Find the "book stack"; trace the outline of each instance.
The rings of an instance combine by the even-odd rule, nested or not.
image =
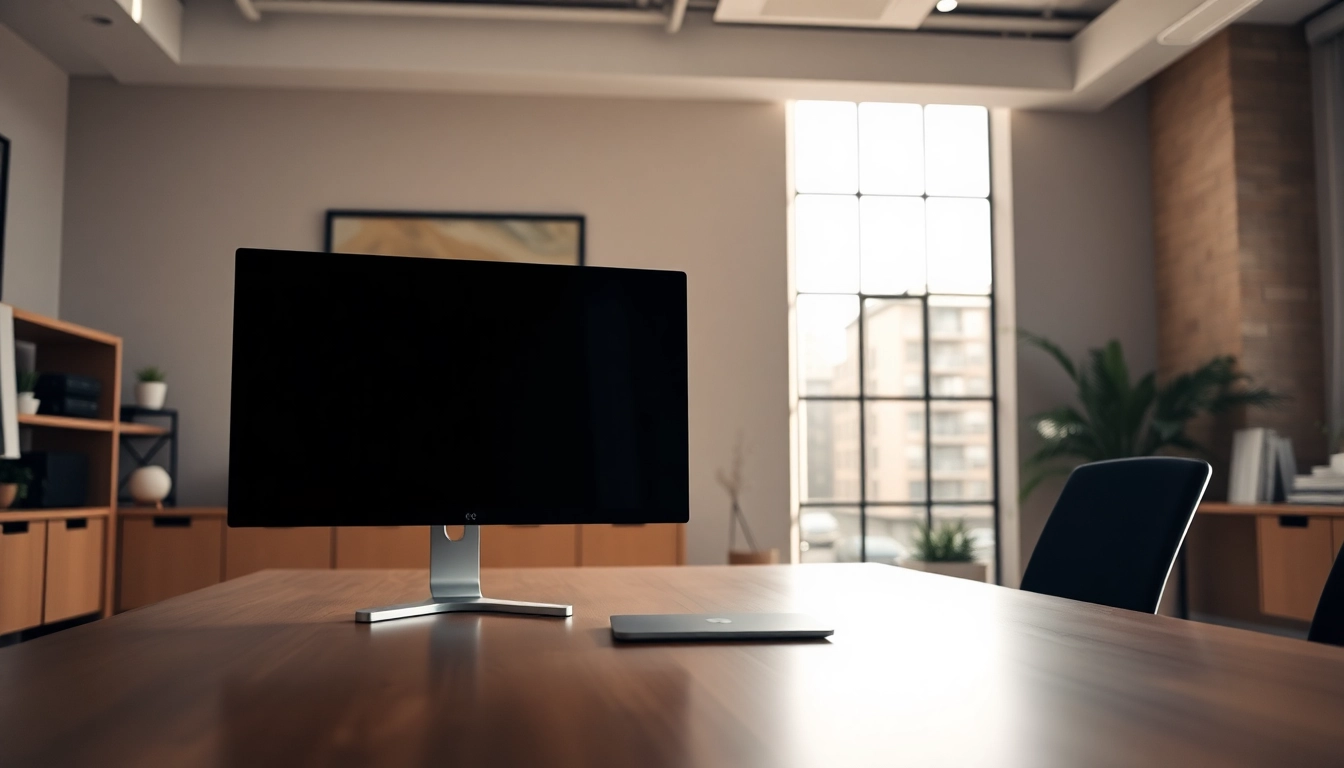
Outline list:
[[[1229,482],[1228,502],[1244,504],[1269,503],[1288,500],[1294,490],[1295,462],[1290,439],[1278,436],[1274,430],[1260,428],[1237,430],[1234,436]]]
[[[86,418],[96,418],[99,412],[98,403],[101,392],[101,383],[97,378],[73,374],[59,374],[45,373],[40,376],[34,393],[40,400],[39,413],[45,414]]]
[[[1327,466],[1312,467],[1312,473],[1295,478],[1293,490],[1288,497],[1289,503],[1312,504],[1344,505],[1344,474],[1336,472]]]

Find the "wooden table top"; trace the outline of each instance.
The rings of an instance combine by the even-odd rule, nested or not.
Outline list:
[[[0,764],[7,766],[280,766],[409,765],[518,766],[860,766],[1339,765],[1344,756],[1344,649],[1095,606],[880,565],[488,570],[484,578],[489,596],[574,603],[570,620],[459,614],[362,625],[352,621],[355,608],[420,599],[427,590],[424,571],[265,571],[0,651]],[[828,641],[613,646],[607,625],[610,613],[803,610],[833,622],[837,633]]]

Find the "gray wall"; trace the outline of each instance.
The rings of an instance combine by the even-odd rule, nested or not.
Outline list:
[[[185,505],[224,503],[227,473],[232,252],[239,246],[320,250],[324,210],[334,207],[472,211],[579,212],[587,215],[590,264],[686,270],[689,276],[692,522],[687,533],[690,562],[724,562],[728,529],[725,497],[713,482],[714,468],[728,464],[736,433],[742,429],[749,445],[745,507],[764,545],[787,548],[789,492],[784,120],[783,105],[248,90],[123,87],[104,80],[74,79],[71,85],[62,305],[65,318],[124,336],[126,372],[154,363],[168,370],[169,404],[183,410],[180,501]],[[373,387],[370,405],[387,400]]]
[[[1014,112],[1011,123],[1016,274],[1017,327],[1051,338],[1076,358],[1113,338],[1121,340],[1134,377],[1155,369],[1157,337],[1150,165],[1146,89],[1142,87],[1099,114]],[[1036,349],[1018,346],[1018,419],[1074,400],[1072,385],[1057,364]],[[1063,483],[1045,483],[1020,507],[1022,562],[1025,566]],[[1019,451],[1024,458],[1038,446],[1038,439],[1023,428],[1019,434]]]
[[[11,141],[7,213],[4,232],[3,302],[52,316],[57,315],[61,260],[61,225],[65,154],[68,79],[64,73],[5,26],[0,26],[0,133]]]

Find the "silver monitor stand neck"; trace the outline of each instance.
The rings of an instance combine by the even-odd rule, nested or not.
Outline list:
[[[369,623],[432,614],[458,612],[478,612],[563,617],[572,616],[573,606],[483,598],[480,585],[480,534],[478,526],[468,525],[461,540],[455,541],[448,538],[446,526],[431,526],[430,600],[420,602],[358,610],[355,616],[357,623]]]

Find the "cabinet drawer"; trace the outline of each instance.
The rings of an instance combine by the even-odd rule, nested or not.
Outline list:
[[[316,569],[328,569],[332,567],[334,530],[329,527],[316,528],[228,528],[225,534],[225,579],[231,579],[269,568]]]
[[[105,519],[81,518],[49,521],[47,535],[46,582],[44,605],[44,624],[97,612],[102,609]]]
[[[481,541],[481,567],[571,567],[577,565],[577,525],[516,526],[493,525],[480,527]]]
[[[42,601],[46,526],[46,522],[2,522],[0,526],[0,635],[42,624]]]
[[[118,610],[128,610],[219,583],[222,577],[223,539],[223,519],[173,515],[169,513],[149,517],[124,518],[121,522],[120,579]]]
[[[335,568],[428,568],[430,543],[428,526],[399,526],[395,527],[340,527],[336,529]]]
[[[1257,521],[1260,585],[1260,609],[1265,614],[1307,621],[1312,619],[1320,595],[1333,563],[1334,550],[1331,520],[1327,518],[1291,516],[1259,516]]]
[[[632,566],[677,565],[682,561],[681,526],[674,524],[620,525],[590,524],[581,526],[580,564],[586,566]]]

